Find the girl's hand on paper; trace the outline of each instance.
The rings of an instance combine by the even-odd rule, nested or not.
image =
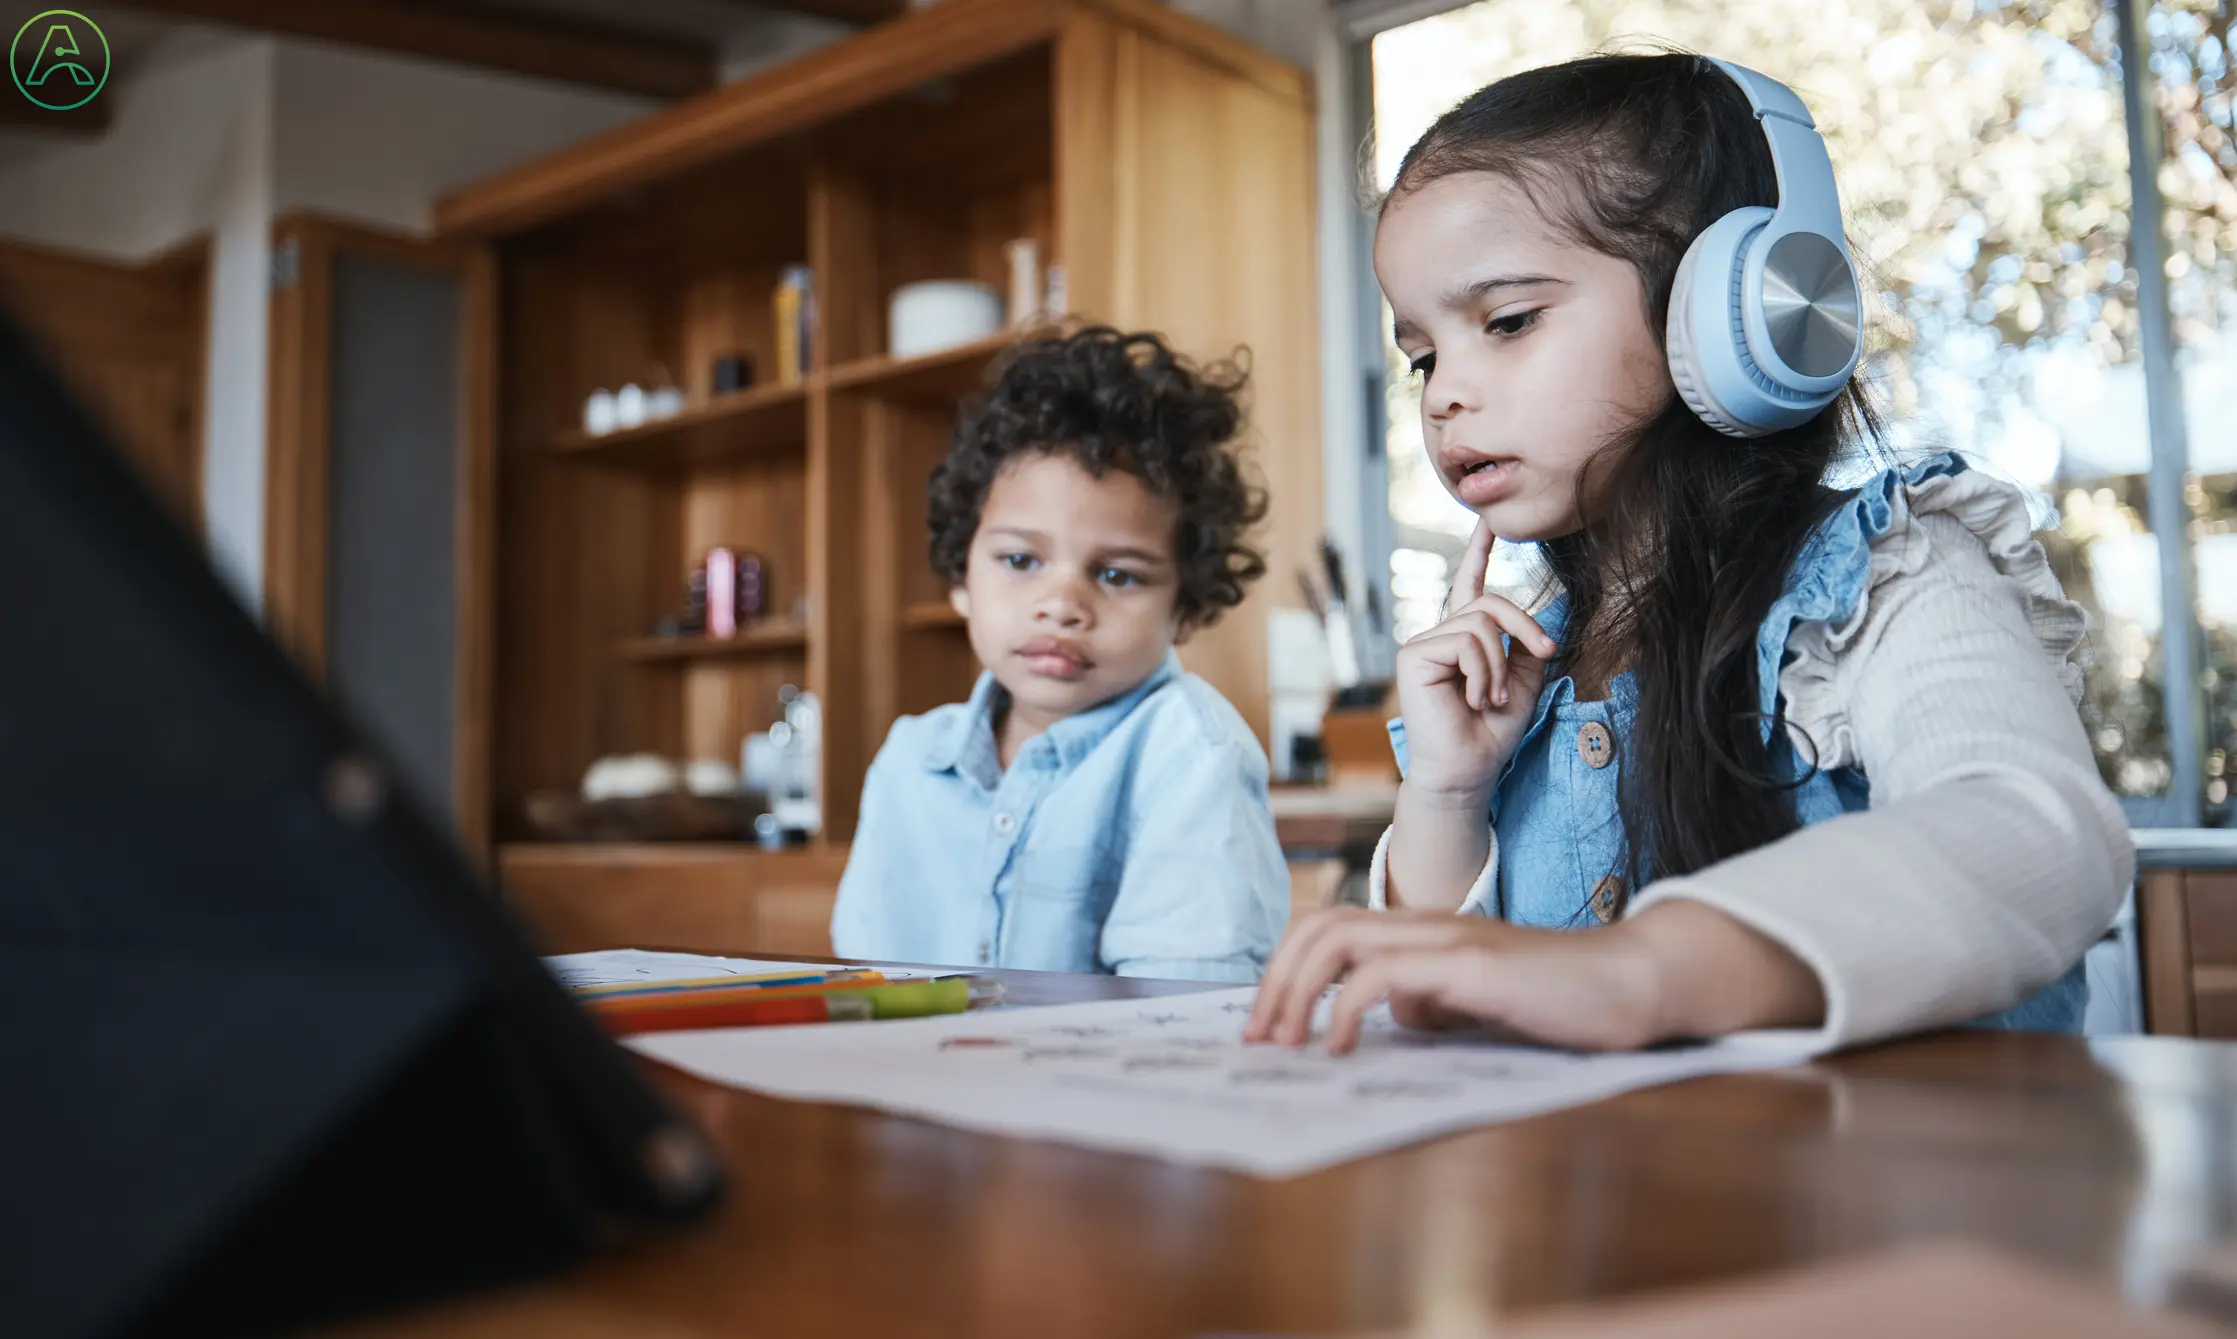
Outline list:
[[[1325,1042],[1329,1052],[1342,1054],[1355,1047],[1366,1010],[1387,999],[1397,1022],[1413,1028],[1447,1028],[1473,1022],[1528,1039],[1593,1050],[1631,1049],[1655,1041],[1654,973],[1637,952],[1614,933],[1532,930],[1473,915],[1342,908],[1319,912],[1293,925],[1269,966],[1244,1032],[1245,1040],[1298,1046],[1310,1041],[1315,1007],[1328,986],[1341,980]]]
[[[1707,904],[1673,899],[1604,929],[1536,930],[1468,914],[1341,909],[1318,912],[1294,924],[1269,966],[1243,1036],[1249,1041],[1302,1046],[1311,1039],[1314,1009],[1328,987],[1341,981],[1324,1042],[1334,1055],[1354,1049],[1367,1011],[1387,1000],[1397,1023],[1415,1028],[1481,1027],[1503,1037],[1590,1051],[1630,1050],[1678,1037],[1710,1037],[1754,1027],[1813,1026],[1823,1017],[1824,1000],[1815,974],[1784,948]]]

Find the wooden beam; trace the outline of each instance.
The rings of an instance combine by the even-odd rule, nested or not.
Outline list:
[[[1084,7],[1095,9],[1211,64],[1238,75],[1274,95],[1310,106],[1313,98],[1312,75],[1280,57],[1207,22],[1172,9],[1160,0],[1073,0]]]
[[[68,111],[55,111],[40,107],[12,94],[0,100],[0,129],[37,131],[59,137],[96,138],[106,133],[111,123],[110,97],[98,95],[88,104]]]
[[[1054,37],[1063,24],[1065,0],[942,0],[809,53],[773,69],[656,113],[459,190],[437,202],[436,232],[454,236],[492,236],[521,231],[628,188],[643,185],[888,98],[934,78],[952,75]]]
[[[444,61],[663,98],[686,98],[715,86],[716,60],[709,45],[590,25],[574,20],[451,5],[440,6],[391,0],[123,0],[132,8]]]

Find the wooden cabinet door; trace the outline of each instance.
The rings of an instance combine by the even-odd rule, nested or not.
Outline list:
[[[1065,264],[1072,311],[1129,329],[1156,329],[1193,358],[1216,359],[1247,347],[1254,389],[1248,437],[1256,467],[1271,485],[1269,519],[1258,539],[1269,568],[1242,605],[1180,648],[1184,663],[1222,691],[1262,739],[1270,737],[1267,623],[1271,608],[1289,601],[1297,571],[1313,570],[1324,525],[1319,385],[1312,107],[1305,75],[1264,54],[1235,48],[1192,29],[1185,43],[1150,30],[1151,15],[1129,11],[1126,19],[1083,8],[1071,14],[1058,41],[1055,90],[1057,257]]]
[[[209,242],[198,237],[142,265],[123,265],[16,243],[0,243],[0,308],[31,337],[73,392],[152,487],[194,534],[202,531],[203,409],[207,346]]]
[[[463,845],[477,855],[487,855],[491,510],[494,504],[493,377],[495,269],[487,248],[461,243],[428,243],[299,215],[276,224],[271,330],[266,525],[266,611],[273,633],[382,745],[408,788],[433,812],[452,814]]]

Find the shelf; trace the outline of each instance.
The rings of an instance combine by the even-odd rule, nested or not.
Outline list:
[[[853,361],[833,367],[824,376],[824,383],[834,390],[868,390],[899,397],[952,401],[980,389],[988,365],[1017,339],[1016,332],[1007,331],[943,351],[907,359],[878,357]]]
[[[906,630],[961,629],[967,624],[964,618],[948,601],[928,601],[909,605],[903,608],[900,618],[901,626]]]
[[[551,449],[563,458],[593,463],[649,469],[667,469],[805,445],[809,388],[817,383],[835,390],[869,390],[904,398],[953,401],[979,388],[988,364],[1014,340],[1010,331],[915,359],[879,357],[844,363],[797,385],[758,387],[714,397],[672,417],[598,435],[572,429],[557,435]]]
[[[655,663],[744,656],[802,650],[807,646],[807,625],[795,619],[768,619],[749,625],[728,640],[699,636],[635,638],[620,644],[617,652],[622,659],[643,663]]]
[[[759,387],[725,394],[691,406],[672,417],[600,435],[573,430],[560,434],[552,445],[561,457],[595,463],[652,468],[667,468],[791,447],[805,447],[807,387],[802,385]]]

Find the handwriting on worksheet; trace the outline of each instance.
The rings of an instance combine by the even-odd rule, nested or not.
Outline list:
[[[656,1034],[630,1039],[635,1048],[708,1079],[779,1096],[860,1104],[990,1133],[1032,1137],[1272,1176],[1292,1175],[1459,1129],[1546,1113],[1680,1078],[1793,1064],[1812,1053],[1814,1034],[1761,1033],[1695,1047],[1618,1055],[1590,1055],[1494,1043],[1471,1033],[1422,1033],[1397,1026],[1382,1009],[1370,1016],[1356,1053],[1335,1058],[1318,1049],[1247,1046],[1238,1035],[1253,994],[1248,989],[845,1027],[744,1029]]]

